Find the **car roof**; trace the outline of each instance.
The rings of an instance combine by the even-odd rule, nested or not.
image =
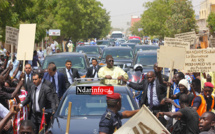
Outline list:
[[[110,46],[111,47],[104,48],[104,50],[107,49],[130,49],[133,50],[129,47],[127,47],[115,46],[114,47]]]
[[[159,46],[153,45],[137,45],[134,47],[155,47],[159,48]]]
[[[55,53],[51,55],[47,55],[46,57],[57,56],[69,56],[67,55],[71,56],[69,55],[74,56],[85,56],[86,54],[85,53],[71,52],[63,52],[61,53]]]
[[[109,40],[98,40],[95,42],[101,42],[105,41],[109,42]]]
[[[131,40],[139,40],[140,42],[140,39],[128,39]]]
[[[143,51],[145,50],[141,51],[138,51],[137,54],[157,54],[157,50],[149,50]]]
[[[90,47],[100,47],[97,45],[86,45],[84,46],[77,46],[77,48],[81,48]]]
[[[121,43],[121,45],[136,45],[136,43]]]

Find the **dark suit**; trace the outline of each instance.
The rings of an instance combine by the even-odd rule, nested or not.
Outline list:
[[[87,69],[86,79],[87,78],[94,78],[96,73],[93,73],[93,67],[91,67]],[[101,67],[102,66],[97,65],[96,71],[97,73],[97,78],[98,76],[98,72]]]
[[[58,95],[57,93],[59,100],[61,98],[66,90],[66,82],[64,74],[63,74],[59,72],[57,72],[58,76],[58,90],[59,88]],[[51,81],[52,77],[47,73],[49,72],[45,72],[43,78],[46,80]]]
[[[67,71],[66,73],[66,68],[62,68],[64,69],[60,69],[59,72],[63,73],[65,77],[66,85],[66,89],[69,88],[70,84],[71,85],[69,81],[68,80]],[[74,78],[81,78],[80,77],[80,76],[77,69],[73,68],[71,68],[72,72],[72,76],[73,78],[72,78],[74,82]]]
[[[33,84],[33,74],[32,72],[30,78],[31,76],[30,80],[30,81],[31,82],[27,83],[27,79],[29,78],[26,77],[26,73],[25,73],[23,86],[24,86],[26,91],[30,91],[29,90]]]
[[[135,83],[131,82],[127,85],[130,87],[136,90],[143,90],[143,92],[141,98],[141,105],[145,104],[147,106],[149,105],[148,100],[147,94],[148,90],[148,86],[149,84],[147,80],[147,79],[144,80],[140,82],[142,83]],[[157,96],[159,103],[160,103],[162,99],[166,97],[166,86],[162,84],[160,84],[158,79],[155,79],[156,85],[156,90]],[[159,107],[159,111],[166,111],[167,109],[167,107],[165,106],[160,105]]]
[[[30,104],[30,113],[32,113],[31,116],[31,121],[35,124],[36,128],[36,132],[38,133],[40,124],[41,122],[42,114],[42,110],[45,106],[45,109],[47,109],[51,107],[51,108],[54,113],[55,109],[55,104],[53,100],[54,100],[53,98],[52,91],[46,84],[42,84],[40,89],[38,99],[38,103],[40,111],[40,112],[33,111],[32,107],[35,103],[34,95],[36,90],[35,91],[36,86],[34,85],[31,86],[31,88],[30,93],[29,91],[25,99],[22,103],[23,107],[24,106],[28,104]]]

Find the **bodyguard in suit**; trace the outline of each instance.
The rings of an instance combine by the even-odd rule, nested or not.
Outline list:
[[[59,99],[61,98],[66,90],[66,83],[64,74],[61,74],[63,73],[57,71],[57,68],[55,64],[54,63],[50,63],[48,67],[48,72],[45,72],[43,77],[44,79],[49,81],[52,82],[57,94]]]
[[[164,84],[160,84],[159,79],[155,77],[155,73],[152,71],[151,71],[147,73],[147,79],[144,80],[140,83],[127,82],[128,86],[136,90],[143,90],[143,93],[141,99],[141,105],[146,104],[144,105],[149,106],[150,110],[156,115],[158,111],[164,111],[168,110],[166,106],[164,105],[163,105],[162,101],[166,96],[166,86]]]
[[[74,78],[80,78],[80,76],[77,69],[73,68],[71,68],[72,66],[72,61],[68,60],[67,60],[65,64],[65,68],[61,69],[60,72],[64,74],[66,83],[66,89],[74,82]]]
[[[101,66],[98,65],[98,63],[97,59],[92,59],[92,64],[93,66],[87,69],[86,79],[87,78],[98,78],[98,72],[101,67]]]
[[[26,64],[25,67],[25,71],[24,82],[24,86],[26,91],[29,91],[30,88],[33,83],[33,79],[32,78],[33,76],[31,64]]]
[[[31,103],[30,108],[30,109],[32,112],[31,116],[31,120],[34,124],[36,127],[36,133],[38,133],[40,124],[41,122],[42,114],[42,110],[43,108],[48,109],[46,108],[51,107],[52,110],[52,114],[56,113],[55,112],[55,105],[53,99],[54,101],[51,90],[47,85],[42,83],[42,77],[38,73],[34,73],[33,76],[33,81],[34,85],[32,85],[30,91],[24,101],[20,104],[20,108],[22,108],[22,106],[26,106],[27,104]],[[51,104],[51,106],[47,106],[50,104]],[[46,117],[49,118],[51,117]]]

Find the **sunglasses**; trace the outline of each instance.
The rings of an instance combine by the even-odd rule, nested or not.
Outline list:
[[[108,62],[114,62],[114,60],[108,60]]]

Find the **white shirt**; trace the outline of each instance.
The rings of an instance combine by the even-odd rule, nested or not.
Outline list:
[[[26,82],[27,84],[28,77],[27,73],[26,75],[25,73],[26,78]],[[30,82],[31,80],[31,74],[30,72],[29,76]]]
[[[154,79],[153,86],[153,106],[158,106],[160,104],[158,98],[156,90],[156,82]],[[149,84],[148,87],[147,96],[148,100],[148,104],[150,104],[150,96],[151,84]]]
[[[36,107],[36,111],[39,112],[40,112],[40,109],[38,101],[39,101],[39,95],[42,83],[42,82],[37,86],[36,93],[36,103],[35,101]]]
[[[56,72],[54,76],[56,87],[56,92],[57,94],[59,90],[58,83],[58,73]],[[50,82],[54,81],[53,80],[52,76]]]
[[[56,44],[55,46],[55,44],[51,44],[51,48],[54,49],[55,49]]]
[[[97,72],[96,71],[94,78],[99,78],[97,76]],[[93,72],[92,72],[94,75],[95,70],[93,65]],[[97,66],[94,67],[97,69]]]
[[[72,78],[69,73],[68,69],[66,67],[66,72],[68,80],[70,83],[71,85],[72,83]],[[71,68],[70,71],[71,75],[73,75],[72,70],[71,72]]]
[[[39,60],[44,60],[44,51],[39,51],[37,52]]]
[[[0,103],[0,117],[3,118],[9,113],[9,110],[6,108]]]

